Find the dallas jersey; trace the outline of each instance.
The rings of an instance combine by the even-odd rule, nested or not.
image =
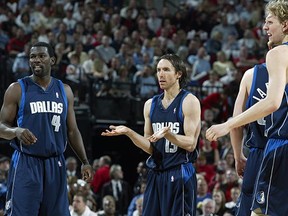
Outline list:
[[[249,95],[247,99],[246,106],[247,109],[266,97],[267,88],[268,84],[268,74],[266,66],[266,64],[259,64],[254,67],[254,70],[252,83]],[[264,136],[265,126],[265,118],[263,118],[249,124],[248,129],[247,135],[245,141],[245,145],[249,147],[255,148],[259,148],[264,149],[266,145],[267,141],[267,137]]]
[[[29,77],[26,77],[18,80],[21,87],[21,99],[17,116],[17,123],[18,127],[27,128],[36,136],[37,140],[33,145],[24,145],[17,139],[12,140],[11,145],[14,149],[29,155],[40,157],[47,157],[61,155],[64,151],[67,144],[67,129],[66,125],[67,109],[67,99],[63,83],[59,80],[52,78],[48,88],[45,90],[37,84]]]
[[[266,145],[268,139],[264,136],[265,126],[265,122],[264,118],[253,122],[248,125],[247,135],[245,139],[245,145],[249,147],[250,151],[248,156],[244,173],[241,193],[237,202],[235,216],[250,215],[251,213],[251,204],[253,201],[253,194],[256,177],[255,172],[257,172],[260,168],[263,156],[264,149]],[[249,94],[246,104],[247,109],[266,97],[267,88],[268,80],[268,74],[267,69],[265,64],[254,65],[253,73],[253,77]]]
[[[266,125],[265,134],[268,138],[281,139],[288,139],[288,105],[287,107],[288,101],[288,85],[285,85],[285,90],[281,104],[278,110],[277,110],[266,117]]]
[[[182,89],[166,110],[162,104],[164,93],[157,95],[153,97],[150,112],[150,117],[153,130],[154,133],[161,130],[164,127],[170,126],[171,131],[175,134],[179,134],[184,135],[183,118],[182,106],[182,102],[189,92]],[[198,153],[197,149],[192,152],[189,152],[183,149],[172,143],[168,139],[163,138],[154,143],[152,143],[153,147],[153,154],[148,158],[147,162],[147,166],[155,170],[166,170],[170,168],[178,166],[178,165],[190,162],[194,162],[196,160]]]

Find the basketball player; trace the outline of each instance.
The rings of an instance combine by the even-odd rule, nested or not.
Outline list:
[[[243,131],[243,127],[236,128],[231,130],[230,134],[235,160],[236,170],[239,176],[243,176],[242,190],[236,208],[236,216],[247,215],[251,215],[251,206],[254,187],[256,179],[256,174],[260,167],[263,156],[264,149],[268,138],[264,136],[265,122],[264,118],[249,124],[244,143],[249,149],[249,155],[246,163],[246,158],[244,157],[242,149]],[[239,91],[235,103],[233,117],[243,112],[246,104],[246,109],[252,106],[259,101],[263,99],[266,95],[268,79],[268,73],[265,64],[259,64],[250,69],[245,72],[241,81]]]
[[[92,177],[91,168],[87,159],[81,135],[78,129],[73,108],[73,94],[71,89],[68,85],[64,85],[61,81],[51,77],[51,67],[56,61],[53,49],[49,44],[42,42],[38,42],[31,47],[29,60],[33,75],[19,80],[9,86],[4,96],[4,101],[0,115],[0,137],[11,140],[11,145],[15,150],[12,157],[11,166],[8,179],[8,190],[5,211],[5,215],[22,216],[55,215],[70,216],[67,191],[65,160],[63,153],[66,148],[67,142],[67,137],[72,148],[82,163],[82,171],[83,179],[90,181]]]
[[[287,173],[288,153],[287,97],[288,89],[287,83],[288,77],[288,63],[287,59],[288,53],[288,1],[284,0],[270,0],[266,6],[266,18],[263,28],[267,33],[269,40],[272,44],[281,44],[269,50],[266,56],[266,64],[268,71],[269,79],[266,97],[239,115],[236,116],[224,123],[211,126],[206,132],[206,138],[211,141],[227,134],[231,129],[239,127],[269,115],[266,119],[265,134],[269,138],[264,153],[263,159],[256,182],[252,206],[253,211],[251,215],[288,215],[288,189],[286,183],[288,179]]]
[[[162,94],[154,96],[152,99],[147,100],[144,106],[144,116],[145,120],[144,131],[144,137],[126,126],[110,126],[110,130],[102,133],[103,136],[115,136],[124,134],[130,138],[136,146],[142,149],[150,155],[146,163],[149,169],[147,180],[147,186],[144,193],[143,216],[166,216],[185,215],[196,216],[196,174],[192,162],[196,159],[198,152],[197,147],[200,130],[200,102],[194,95],[183,89],[187,75],[185,64],[176,54],[168,54],[159,58],[157,65],[157,75],[160,88],[164,90]]]

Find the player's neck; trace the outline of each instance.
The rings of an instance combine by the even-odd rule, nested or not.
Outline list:
[[[51,76],[39,77],[32,75],[31,78],[34,82],[40,86],[43,90],[46,90],[50,84],[51,80]]]
[[[178,95],[181,90],[181,88],[179,86],[175,87],[177,86],[173,87],[169,89],[165,90],[164,94],[164,98],[163,99],[171,100],[172,98],[172,100]]]

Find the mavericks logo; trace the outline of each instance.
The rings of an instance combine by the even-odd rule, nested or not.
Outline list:
[[[8,200],[6,203],[5,207],[6,211],[10,209],[11,207],[11,200]]]
[[[257,193],[256,196],[256,200],[259,204],[263,204],[265,201],[265,195],[264,191],[261,191]]]

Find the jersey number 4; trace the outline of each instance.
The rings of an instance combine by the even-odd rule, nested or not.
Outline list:
[[[59,129],[61,125],[60,120],[60,116],[58,115],[54,115],[52,119],[51,124],[55,127],[54,131],[57,132],[59,132]]]

